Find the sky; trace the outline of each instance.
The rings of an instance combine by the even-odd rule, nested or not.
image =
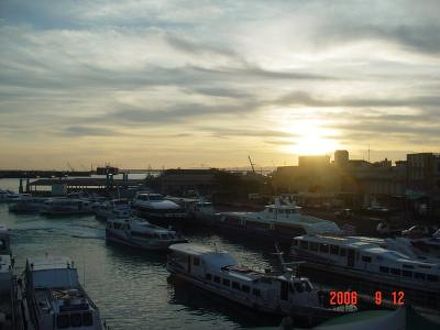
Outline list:
[[[169,167],[222,167],[247,166],[249,154],[258,166],[295,165],[300,154],[330,154],[336,149],[349,149],[352,158],[367,159],[369,147],[371,160],[402,159],[410,152],[440,152],[440,1],[387,0],[373,1],[304,0],[300,1],[230,0],[215,1],[195,0],[170,1],[110,0],[0,1],[0,168],[64,169],[69,164],[77,170],[108,163],[125,168]]]

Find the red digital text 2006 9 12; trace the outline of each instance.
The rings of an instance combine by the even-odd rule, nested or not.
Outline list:
[[[329,291],[329,301],[330,305],[358,305],[358,295],[357,291]],[[385,294],[380,291],[376,291],[373,298],[376,305],[382,305],[384,299],[389,299],[393,305],[404,305],[405,295],[404,291],[394,291],[388,294]]]

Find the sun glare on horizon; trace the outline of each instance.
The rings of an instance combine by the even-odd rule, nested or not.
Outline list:
[[[288,127],[286,130],[294,135],[295,142],[283,148],[285,152],[298,154],[299,155],[315,155],[331,153],[335,150],[340,148],[341,146],[337,139],[337,131],[327,128],[318,120],[301,120]]]

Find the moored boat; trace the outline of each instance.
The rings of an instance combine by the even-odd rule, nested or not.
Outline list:
[[[125,245],[135,248],[147,250],[167,250],[170,245],[181,242],[186,242],[186,240],[174,230],[166,229],[150,223],[143,219],[135,217],[129,218],[110,218],[107,220],[106,233],[106,240],[112,242]]]
[[[184,280],[196,286],[233,301],[255,311],[278,315],[291,315],[303,320],[317,322],[327,318],[357,310],[352,306],[344,306],[340,308],[327,308],[318,290],[314,288],[308,278],[296,276],[292,271],[286,270],[282,273],[262,272],[242,266],[227,252],[214,250],[207,247],[190,243],[183,243],[170,246],[171,253],[168,257],[167,270],[176,278]]]
[[[132,204],[135,209],[138,216],[146,218],[150,221],[160,225],[179,224],[183,222],[187,215],[187,212],[175,202],[165,198],[161,194],[153,193],[137,193]]]
[[[112,200],[106,201],[102,203],[93,208],[96,218],[99,219],[106,220],[110,218],[129,218],[132,214],[132,210],[129,203],[127,199],[114,199]]]
[[[93,214],[92,203],[91,201],[79,199],[61,198],[52,198],[46,201],[45,201],[40,213],[46,215],[52,216],[56,216],[83,215]]]
[[[352,278],[367,284],[375,290],[381,290],[388,293],[402,290],[405,294],[408,301],[434,309],[440,307],[440,302],[438,298],[440,291],[440,263],[428,258],[412,257],[396,250],[387,247],[387,240],[382,240],[385,245],[378,244],[377,239],[353,236],[307,235],[294,237],[291,250],[295,259],[306,261],[305,267],[336,274],[345,278]],[[364,285],[365,290],[368,285]]]
[[[337,224],[331,221],[322,219],[300,213],[301,207],[297,206],[294,202],[277,198],[274,204],[266,205],[263,211],[257,212],[220,212],[212,223],[215,226],[226,229],[229,231],[238,232],[244,234],[256,235],[278,241],[290,242],[293,237],[305,233],[313,234],[320,233],[340,233],[341,231]]]
[[[48,198],[37,197],[27,196],[22,196],[22,197],[9,207],[9,211],[15,213],[38,213],[42,211]]]
[[[27,259],[25,271],[25,293],[24,306],[26,325],[26,329],[76,329],[93,330],[104,329],[98,308],[84,290],[79,282],[78,274],[73,262],[69,258],[63,257],[47,256],[45,257]]]

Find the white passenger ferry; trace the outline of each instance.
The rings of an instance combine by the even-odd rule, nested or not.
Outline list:
[[[27,259],[25,273],[25,317],[27,329],[78,329],[87,330],[104,329],[101,320],[99,311],[97,307],[83,289],[79,282],[77,271],[73,263],[69,258],[50,256],[49,257],[35,258]]]
[[[168,224],[172,223],[177,224],[182,222],[186,218],[187,214],[185,210],[175,202],[168,199],[165,199],[163,195],[155,193],[138,193],[133,200],[132,204],[136,211],[138,215],[160,225],[163,224]]]
[[[174,276],[221,296],[248,307],[256,311],[280,315],[293,315],[299,318],[307,319],[311,316],[316,321],[349,311],[342,309],[330,309],[324,307],[324,303],[320,297],[319,292],[315,289],[307,278],[294,276],[292,272],[276,273],[264,273],[241,266],[237,262],[230,254],[224,251],[218,251],[202,246],[189,243],[170,245],[171,253],[168,257],[167,270]]]
[[[331,221],[322,219],[300,213],[301,207],[297,206],[294,202],[277,198],[274,204],[267,205],[263,211],[259,212],[220,212],[214,222],[214,225],[227,229],[229,231],[234,231],[245,234],[258,235],[279,241],[290,241],[295,236],[306,233],[310,234],[323,233],[340,233],[341,231],[337,224]]]
[[[163,228],[150,223],[146,220],[134,217],[129,218],[110,218],[107,220],[106,235],[106,241],[113,242],[136,248],[148,250],[167,250],[171,244],[182,242],[187,242],[184,238],[173,230]]]
[[[440,264],[418,258],[414,258],[400,252],[383,247],[373,239],[364,237],[348,236],[304,235],[293,238],[292,253],[296,258],[307,261],[309,265],[319,269],[361,279],[367,281],[379,283],[383,286],[407,288],[412,290],[429,291],[440,295]]]

